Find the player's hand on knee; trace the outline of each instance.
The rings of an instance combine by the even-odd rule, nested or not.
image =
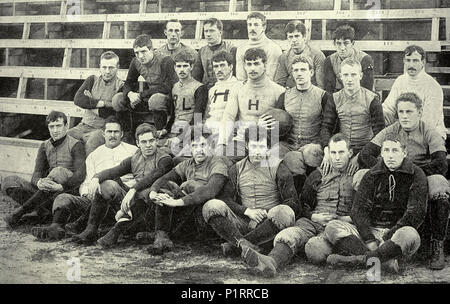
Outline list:
[[[243,215],[245,215],[257,223],[259,223],[267,217],[267,211],[263,209],[255,209],[247,208]]]

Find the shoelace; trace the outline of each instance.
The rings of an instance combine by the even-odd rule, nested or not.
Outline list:
[[[389,194],[391,203],[393,201],[395,196],[395,192],[396,182],[394,177],[391,173],[389,176]]]

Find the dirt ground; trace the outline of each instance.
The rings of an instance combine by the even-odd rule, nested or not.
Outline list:
[[[0,283],[143,283],[147,284],[176,283],[246,283],[250,284],[267,283],[295,284],[312,283],[371,283],[366,276],[366,270],[333,269],[326,266],[317,266],[307,263],[303,258],[297,257],[293,263],[284,269],[273,279],[266,279],[252,275],[240,259],[225,258],[221,254],[219,241],[211,241],[206,244],[195,241],[177,243],[174,250],[161,256],[152,256],[147,253],[145,245],[138,245],[130,240],[122,240],[115,249],[103,250],[95,246],[78,246],[65,240],[51,243],[37,241],[30,233],[31,227],[27,226],[14,230],[8,229],[2,218],[18,205],[8,197],[0,194],[0,277]],[[397,275],[381,272],[381,283],[385,284],[398,283],[450,283],[450,266],[440,271],[430,271],[425,262],[409,261],[400,263],[401,273]],[[80,259],[80,281],[68,281],[68,274],[76,274],[69,261],[74,258]],[[447,265],[450,260],[447,255]]]

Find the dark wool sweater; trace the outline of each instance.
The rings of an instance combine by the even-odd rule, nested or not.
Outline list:
[[[412,163],[409,159],[405,158],[400,168],[392,172],[388,170],[382,159],[364,175],[356,195],[350,215],[360,234],[363,240],[367,242],[375,240],[375,237],[371,231],[371,227],[390,228],[389,235],[391,236],[398,229],[404,226],[410,226],[416,229],[421,225],[424,220],[426,212],[428,190],[427,179],[422,169]]]

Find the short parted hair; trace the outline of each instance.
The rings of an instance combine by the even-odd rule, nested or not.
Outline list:
[[[103,53],[102,53],[100,57],[100,60],[106,59],[107,60],[112,59],[116,59],[118,64],[119,62],[119,58],[117,54],[112,51],[107,51]]]
[[[155,138],[157,137],[157,131],[156,127],[148,123],[142,123],[136,128],[135,135],[135,139],[138,140],[139,140],[139,136],[144,134],[147,133],[152,133]]]
[[[340,69],[342,70],[342,68],[344,65],[348,65],[353,67],[355,66],[359,67],[359,69],[362,73],[362,68],[361,63],[357,60],[353,58],[349,57],[342,61]]]
[[[218,19],[213,17],[214,18],[210,18],[204,21],[204,25],[210,24],[208,25],[212,26],[216,25],[216,26],[219,31],[223,31],[223,25],[222,21]]]
[[[339,39],[345,40],[348,39],[352,41],[353,43],[355,36],[355,32],[354,28],[347,24],[343,25],[342,25],[336,28],[332,35],[333,42]]]
[[[417,52],[421,55],[421,60],[424,60],[425,58],[425,52],[423,48],[417,45],[410,45],[404,50],[403,55],[403,57],[410,56],[412,53]]]
[[[300,55],[295,57],[291,65],[292,66],[297,63],[301,62],[303,63],[307,63],[310,70],[313,70],[313,63],[310,57],[302,55]]]
[[[252,125],[245,129],[244,138],[246,145],[248,145],[250,140],[255,141],[260,141],[265,140],[267,144],[267,147],[270,148],[271,146],[271,135],[270,131],[263,127],[255,125]]]
[[[64,112],[56,111],[53,110],[47,115],[46,120],[46,125],[48,126],[49,123],[57,121],[60,118],[62,118],[65,125],[67,124],[67,117]]]
[[[342,141],[344,141],[345,142],[348,149],[350,150],[350,141],[348,137],[342,133],[335,133],[329,140],[328,145],[328,147],[331,142],[336,143]]]
[[[182,51],[175,55],[173,59],[175,63],[180,62],[186,62],[190,64],[192,66],[194,63],[196,59],[194,55],[186,50],[182,50]]]
[[[416,107],[418,111],[421,111],[423,107],[423,103],[419,96],[417,94],[410,92],[406,92],[408,93],[402,93],[396,100],[396,105],[398,108],[398,104],[401,102],[409,102],[413,103]]]
[[[149,35],[145,34],[140,34],[142,35],[137,36],[133,43],[133,48],[139,47],[143,47],[147,46],[150,51],[152,48],[152,43],[151,38]]]
[[[386,141],[391,141],[400,143],[401,147],[402,147],[403,151],[406,151],[407,146],[405,141],[402,139],[398,133],[390,132],[391,133],[387,133],[382,142],[381,146],[381,148]]]
[[[284,34],[295,32],[293,31],[298,31],[304,36],[306,36],[306,28],[304,24],[304,23],[299,20],[293,20],[286,24],[284,31],[286,33]]]
[[[244,55],[244,62],[247,61],[253,61],[258,60],[258,58],[262,60],[263,64],[267,62],[267,56],[264,50],[260,48],[250,48],[248,49],[247,49]]]
[[[247,17],[247,20],[254,18],[260,19],[262,22],[262,24],[263,26],[267,24],[267,21],[266,16],[259,12],[254,12],[250,13]]]
[[[112,116],[108,116],[105,120],[105,123],[102,129],[103,129],[103,132],[106,128],[106,125],[108,124],[115,123],[113,124],[117,124],[121,127],[120,128],[122,132],[122,126],[118,119],[115,116],[111,115]]]
[[[225,51],[221,51],[213,55],[212,60],[212,62],[218,62],[225,61],[229,64],[227,65],[231,65],[234,63],[234,59],[230,52]]]

